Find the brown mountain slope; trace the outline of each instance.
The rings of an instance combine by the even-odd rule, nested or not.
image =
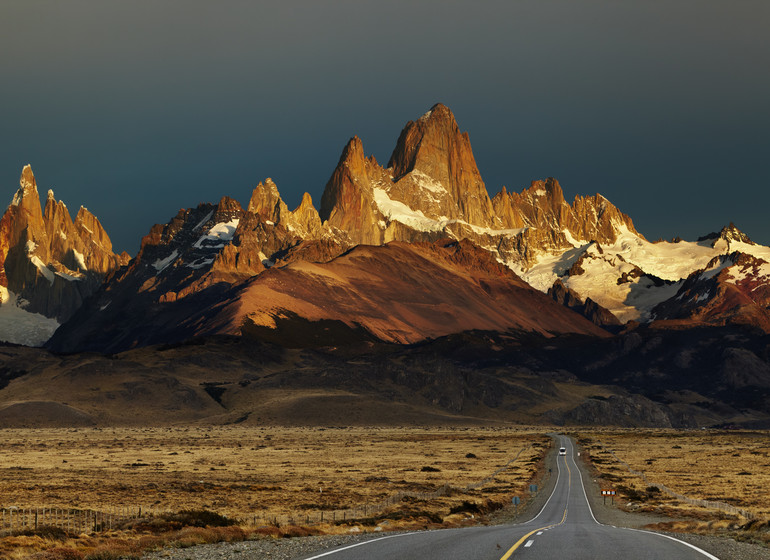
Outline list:
[[[195,336],[221,334],[246,334],[290,346],[320,346],[364,339],[406,343],[474,329],[501,331],[516,330],[547,335],[554,333],[578,333],[601,337],[608,333],[527,285],[509,269],[495,261],[490,253],[466,241],[447,240],[433,244],[408,244],[395,242],[384,246],[359,246],[325,264],[301,260],[269,269],[237,285],[219,281],[178,300],[152,298],[141,294],[118,299],[109,284],[76,317],[58,330],[47,346],[59,352],[95,351],[114,352],[145,345],[182,341]]]
[[[518,330],[539,333],[548,336],[552,333],[577,333],[606,336],[605,332],[576,314],[558,305],[545,295],[532,289],[506,267],[494,261],[489,253],[467,241],[444,240],[433,244],[392,242],[382,247],[359,246],[329,263],[296,262],[286,267],[270,270],[249,281],[239,290],[233,302],[226,305],[214,320],[217,333],[236,334],[242,326],[275,329],[281,325],[283,319],[297,317],[309,321],[337,321],[352,329],[361,328],[375,338],[387,342],[408,343],[469,330]]]

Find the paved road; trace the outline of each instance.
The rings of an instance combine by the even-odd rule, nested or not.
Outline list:
[[[392,535],[315,555],[307,559],[342,560],[469,560],[570,559],[579,560],[612,559],[633,560],[670,559],[681,560],[719,560],[714,556],[676,539],[649,532],[620,528],[599,524],[595,519],[591,510],[577,463],[572,440],[560,435],[561,445],[567,448],[567,455],[558,457],[558,477],[552,494],[544,507],[534,519],[521,524],[432,531]]]

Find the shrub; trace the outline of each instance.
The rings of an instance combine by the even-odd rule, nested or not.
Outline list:
[[[59,541],[65,541],[70,535],[62,528],[44,525],[40,525],[37,529],[26,529],[14,532],[15,535],[20,536],[35,537],[35,536],[50,540]]]
[[[300,537],[304,537],[311,536],[319,534],[318,530],[300,526],[291,525],[286,527],[281,528],[281,536],[285,538]]]
[[[475,514],[482,513],[478,505],[478,504],[466,501],[463,501],[462,504],[450,508],[450,514],[462,513],[465,512]]]
[[[223,527],[236,525],[237,521],[226,517],[215,512],[204,510],[184,510],[174,514],[170,514],[163,516],[164,520],[178,523],[182,526],[199,527]]]
[[[66,547],[56,547],[44,552],[40,557],[43,560],[83,560],[83,555],[80,551]]]

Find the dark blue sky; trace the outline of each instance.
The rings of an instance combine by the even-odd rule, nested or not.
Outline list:
[[[770,245],[768,165],[770,154],[770,3],[766,0],[615,0],[395,1],[91,1],[3,1],[0,5],[0,198],[10,203],[23,165],[31,163],[43,196],[49,187],[75,213],[82,203],[100,218],[118,249],[135,253],[152,223],[168,221],[178,209],[229,195],[245,203],[257,181],[272,176],[290,208],[299,203],[303,191],[310,192],[316,204],[348,138],[357,133],[367,152],[386,164],[403,125],[439,101],[448,105],[470,136],[476,159],[491,196],[503,186],[520,191],[535,179],[556,176],[567,195],[602,193],[633,218],[638,229],[649,238],[681,236],[690,240],[733,221],[757,241]]]

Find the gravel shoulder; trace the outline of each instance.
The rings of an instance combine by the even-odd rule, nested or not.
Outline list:
[[[144,560],[220,560],[224,558],[287,560],[298,560],[305,559],[333,548],[353,545],[369,540],[386,537],[395,533],[359,533],[355,534],[276,539],[265,539],[235,543],[224,543],[197,546],[185,549],[167,549],[146,554]],[[645,513],[630,513],[608,503],[603,503],[599,486],[583,463],[578,459],[581,475],[588,499],[596,519],[602,524],[635,529],[641,529],[650,524],[673,520],[669,517]],[[556,481],[557,448],[553,448],[546,457],[545,468],[548,469],[541,480],[538,492],[531,496],[521,496],[521,503],[516,509],[512,504],[488,517],[491,524],[523,523],[535,517],[542,509],[550,496]],[[720,560],[770,560],[770,548],[736,541],[730,538],[678,533],[664,533],[693,545],[715,556]]]
[[[578,465],[589,502],[595,517],[600,523],[617,527],[641,529],[651,524],[675,520],[670,517],[643,512],[633,513],[624,511],[609,502],[605,503],[600,493],[601,489],[582,461],[577,459]],[[770,549],[764,546],[741,542],[725,537],[655,531],[651,531],[671,536],[675,538],[693,545],[715,556],[720,560],[770,560]]]

